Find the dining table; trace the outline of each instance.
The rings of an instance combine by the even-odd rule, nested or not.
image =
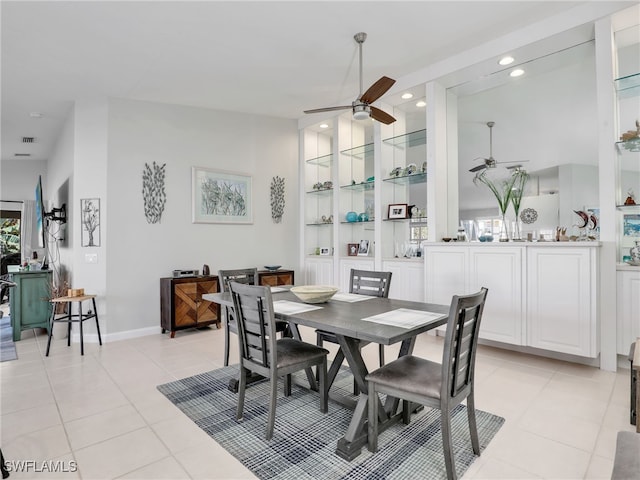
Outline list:
[[[353,410],[349,426],[337,443],[336,454],[347,460],[355,459],[367,443],[368,388],[365,378],[369,372],[362,356],[361,347],[369,343],[388,345],[400,343],[398,357],[411,354],[418,335],[446,324],[449,311],[449,305],[435,304],[338,292],[327,303],[315,304],[304,303],[289,291],[290,286],[271,287],[276,319],[289,322],[293,337],[302,341],[298,325],[330,332],[336,335],[340,348],[338,355],[344,355],[360,393],[355,400],[332,395],[330,397]],[[379,431],[383,431],[402,419],[398,412],[399,400],[388,396],[384,404],[377,398],[380,405]],[[233,308],[233,301],[229,292],[204,294],[203,299]],[[340,362],[334,362],[328,374],[328,388],[330,388],[340,368]],[[309,377],[309,382],[312,387],[316,384]]]

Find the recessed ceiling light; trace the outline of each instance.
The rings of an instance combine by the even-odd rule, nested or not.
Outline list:
[[[402,94],[401,98],[407,100],[407,99],[411,99],[413,96],[413,94],[408,92],[403,94]]]
[[[524,70],[520,69],[516,69],[510,72],[510,74],[511,77],[518,77],[524,74],[525,72]]]
[[[506,56],[504,57],[503,57],[497,62],[501,65],[505,66],[510,64],[514,62],[514,58],[510,56]]]
[[[426,102],[423,100],[421,100],[416,103],[416,107],[424,107],[426,106]]]
[[[329,125],[325,123],[321,124],[318,126],[323,129],[325,129],[329,127]]]

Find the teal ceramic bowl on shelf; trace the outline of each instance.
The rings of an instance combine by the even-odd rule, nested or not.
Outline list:
[[[347,222],[357,222],[358,220],[358,215],[356,212],[350,211],[351,212],[347,212],[345,218]]]

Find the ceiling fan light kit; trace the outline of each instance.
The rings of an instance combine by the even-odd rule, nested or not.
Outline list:
[[[360,92],[358,98],[349,105],[330,107],[308,110],[303,111],[305,114],[340,110],[352,108],[353,120],[363,120],[371,118],[385,124],[390,124],[396,121],[394,117],[378,108],[370,105],[377,100],[387,92],[396,81],[386,76],[382,77],[372,85],[363,94],[362,55],[362,46],[368,35],[364,32],[360,32],[354,35],[354,40],[358,43],[359,51],[359,80]]]

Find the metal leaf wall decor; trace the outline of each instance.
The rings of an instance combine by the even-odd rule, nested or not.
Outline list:
[[[271,204],[272,218],[275,223],[280,223],[284,212],[285,202],[284,189],[285,185],[284,179],[278,176],[274,176],[272,180],[271,185]]]
[[[142,177],[143,189],[144,209],[146,218],[148,223],[159,223],[166,203],[165,182],[165,171],[166,163],[159,167],[154,160],[151,168],[146,162]]]

